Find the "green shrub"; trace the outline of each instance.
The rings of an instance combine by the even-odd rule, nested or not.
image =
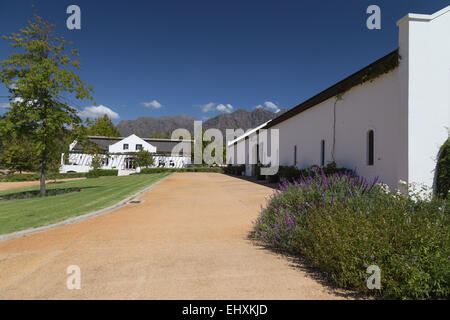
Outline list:
[[[315,171],[319,169],[323,170],[326,175],[331,175],[337,173],[343,173],[350,172],[350,169],[342,168],[337,168],[335,163],[333,162],[322,168],[315,165],[309,168],[305,169],[299,169],[294,166],[280,166],[279,169],[278,175],[281,180],[284,179],[290,181],[300,178],[302,176],[309,176],[314,175]]]
[[[412,192],[409,196],[394,192],[389,192],[387,188],[374,182],[370,183],[353,173],[337,173],[328,176],[322,171],[317,171],[313,176],[304,176],[293,182],[284,181],[269,201],[267,206],[255,222],[255,235],[273,246],[304,258],[324,272],[327,277],[339,287],[359,290],[363,292],[381,295],[387,298],[448,298],[450,290],[450,235],[448,230],[450,223],[450,201],[441,199],[422,199]],[[366,283],[366,270],[368,265],[377,265],[381,270],[381,290],[368,290]]]
[[[450,191],[450,139],[447,139],[440,149],[438,156],[436,179],[436,194],[440,197],[447,198]]]
[[[214,172],[221,173],[223,172],[223,168],[219,167],[210,167],[198,166],[200,167],[180,168],[167,168],[163,167],[149,168],[145,168],[141,169],[140,174],[149,174],[165,172]]]
[[[236,175],[240,176],[243,174],[241,173],[245,171],[245,165],[240,165],[236,166],[228,165],[228,166],[224,168],[224,173]]]
[[[102,176],[117,176],[118,174],[118,170],[116,169],[95,169],[97,170],[92,170],[87,173],[86,176],[88,178],[94,178]]]
[[[255,175],[258,181],[259,180],[265,180],[266,176],[261,174],[261,168],[264,168],[264,166],[260,164],[256,164],[258,165],[255,165]]]

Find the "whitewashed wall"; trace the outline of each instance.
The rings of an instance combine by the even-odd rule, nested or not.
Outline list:
[[[399,50],[401,57],[400,64],[398,68],[370,82],[357,86],[346,92],[336,104],[335,145],[334,160],[332,155],[333,141],[333,109],[337,97],[331,98],[299,114],[272,127],[279,130],[280,140],[280,164],[285,166],[294,165],[294,146],[297,146],[297,168],[306,168],[312,165],[320,165],[321,151],[321,140],[325,140],[325,164],[335,161],[339,167],[356,168],[360,174],[370,179],[378,177],[392,188],[399,188],[399,180],[424,183],[432,187],[435,172],[437,152],[448,136],[450,124],[450,5],[442,10],[432,15],[409,14],[398,22],[399,28]],[[374,166],[369,166],[367,162],[367,133],[370,129],[374,131]]]
[[[408,105],[407,123],[408,147],[408,182],[420,182],[432,187],[436,162],[436,158],[440,147],[448,137],[448,127],[450,127],[450,6],[449,6],[432,15],[409,14],[398,22],[400,30],[400,53],[403,57],[404,63],[402,72],[408,76],[408,82],[403,91],[403,101],[407,101]]]
[[[179,168],[186,167],[186,165],[190,163],[190,156],[172,156],[155,154],[157,148],[135,135],[132,135],[116,143],[109,146],[109,156],[103,155],[103,158],[108,158],[108,163],[101,166],[101,169],[117,169],[121,170],[125,169],[125,159],[130,157],[130,154],[122,154],[125,153],[133,153],[137,152],[136,147],[137,144],[141,144],[143,150],[150,152],[154,155],[154,168],[159,165],[160,161],[165,163],[165,167],[171,167],[170,164],[173,163],[173,168]],[[79,153],[74,152],[69,154],[68,159],[68,164],[64,164],[64,152],[61,157],[61,166],[60,171],[61,173],[72,172],[87,172],[92,169],[91,165],[93,156],[89,154]],[[128,144],[128,150],[123,149],[123,144]],[[71,144],[71,149],[75,146],[76,142]]]
[[[153,153],[157,152],[157,148],[137,136],[133,134],[121,140],[116,143],[109,146],[109,152],[111,153],[132,152],[136,152],[136,145],[138,144],[142,145],[142,149],[149,152]],[[128,144],[128,149],[124,150],[123,146],[124,144]]]
[[[91,164],[92,156],[87,154],[77,153],[69,154],[69,164],[62,164],[60,171],[61,173],[74,172],[87,172],[92,170]],[[186,167],[186,165],[190,163],[190,156],[174,156],[158,155],[154,155],[154,165],[151,167],[157,167],[160,161],[165,162],[165,167],[170,168],[171,161],[174,165],[173,168],[181,168]],[[100,169],[124,169],[125,162],[125,158],[130,157],[130,155],[117,154],[108,156],[109,159],[108,165],[103,165]]]
[[[398,92],[399,75],[397,69],[390,73],[382,76],[372,82],[355,87],[344,94],[341,100],[337,101],[336,108],[335,151],[334,159],[339,167],[356,168],[360,174],[370,179],[379,176],[382,181],[397,188],[397,183],[400,178],[400,171],[396,164],[396,160],[400,152],[397,148],[399,131],[397,124],[401,116],[399,108]],[[333,109],[336,98],[331,98],[324,102],[272,127],[272,129],[279,129],[280,141],[280,165],[294,165],[294,146],[297,145],[297,168],[305,168],[315,165],[320,165],[321,153],[321,140],[325,140],[325,164],[332,162],[333,120]],[[367,134],[368,130],[374,130],[374,166],[367,166]]]

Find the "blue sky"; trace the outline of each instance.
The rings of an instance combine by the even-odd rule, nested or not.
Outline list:
[[[449,0],[397,0],[393,1],[339,0],[294,1],[280,0],[193,0],[141,1],[137,0],[117,1],[41,1],[0,1],[0,35],[16,32],[24,26],[34,11],[56,25],[56,33],[63,35],[79,49],[83,68],[79,74],[83,80],[95,88],[94,99],[99,108],[95,109],[90,101],[73,100],[73,105],[86,115],[93,115],[97,112],[109,112],[115,122],[139,117],[187,114],[201,120],[241,108],[251,110],[258,106],[271,109],[292,107],[398,47],[398,32],[396,21],[408,13],[433,13],[450,4]],[[81,30],[68,30],[66,26],[66,7],[75,3],[81,7]],[[381,30],[367,30],[366,25],[366,9],[371,3],[381,7]],[[0,40],[0,62],[12,52],[6,40]],[[0,83],[0,96],[7,95],[6,88]],[[9,101],[0,97],[0,107]]]

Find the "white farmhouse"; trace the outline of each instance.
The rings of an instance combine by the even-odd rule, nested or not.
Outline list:
[[[95,144],[103,154],[103,164],[101,169],[117,169],[119,175],[126,175],[141,170],[134,165],[134,154],[140,150],[151,152],[154,158],[154,163],[153,167],[163,167],[182,168],[189,164],[191,156],[190,153],[191,140],[162,139],[150,138],[141,138],[133,134],[127,137],[120,137],[116,138],[99,136],[91,136],[87,137],[90,142]],[[93,155],[86,152],[82,144],[75,141],[70,145],[68,157],[63,153],[61,157],[60,173],[75,172],[87,172],[92,169],[91,164]],[[175,146],[181,146],[180,152],[173,152]]]
[[[284,113],[252,133],[257,136],[260,129],[279,129],[279,148],[278,153],[280,165],[305,168],[315,165],[323,165],[335,161],[338,167],[356,168],[360,174],[370,179],[377,176],[392,188],[399,188],[399,180],[422,183],[433,187],[438,150],[449,136],[450,116],[450,6],[431,15],[409,14],[398,21],[399,33],[399,45],[398,49],[320,93]],[[247,145],[252,138],[247,135],[239,138],[228,144],[228,153],[237,152],[239,143]],[[246,159],[246,175],[252,174],[252,166],[248,161],[248,147],[245,156],[237,154],[231,161],[237,165],[239,156]]]

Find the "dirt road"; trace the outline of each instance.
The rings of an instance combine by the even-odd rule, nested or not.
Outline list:
[[[211,299],[336,299],[341,297],[296,267],[284,257],[263,249],[246,238],[252,227],[251,222],[257,217],[260,205],[272,191],[267,187],[217,173],[177,173],[141,197],[144,202],[137,204],[130,204],[108,214],[48,231],[0,243],[0,298],[5,299]],[[69,290],[66,283],[68,277],[67,268],[71,265],[79,266],[81,273],[81,289]]]

